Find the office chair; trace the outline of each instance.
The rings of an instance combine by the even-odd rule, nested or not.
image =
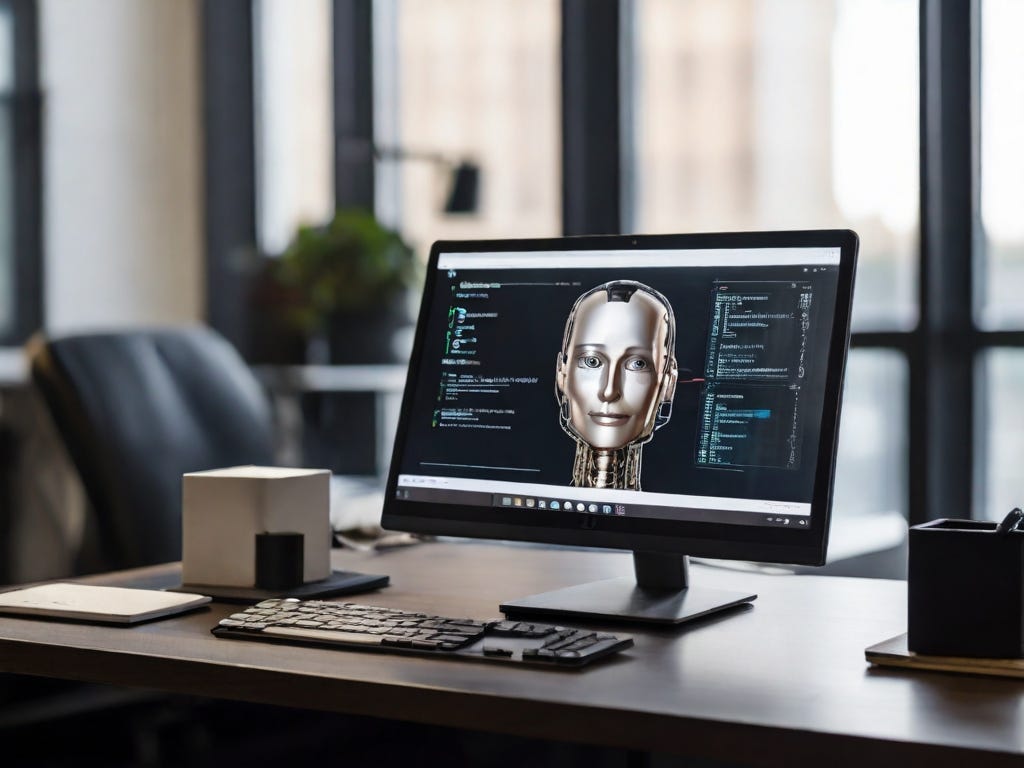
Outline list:
[[[28,345],[31,372],[82,480],[92,508],[78,565],[81,572],[126,568],[181,559],[181,479],[182,473],[241,464],[274,464],[274,447],[271,411],[263,390],[236,351],[222,336],[207,328],[185,328],[88,334],[49,339],[38,335]]]
[[[181,475],[186,472],[242,464],[274,464],[274,444],[270,405],[249,368],[226,340],[206,327],[77,335],[51,339],[37,335],[27,347],[31,373],[83,482],[92,508],[87,525],[95,526],[80,563],[81,572],[124,568],[181,559]],[[150,693],[122,692],[102,687],[5,676],[0,682],[0,737],[10,740],[12,735],[48,733],[55,721],[73,739],[86,739],[91,731],[122,734],[110,754],[128,753],[127,764],[166,751],[189,763],[215,764],[210,754],[233,754],[273,726],[292,743],[301,728],[277,711],[247,709],[244,726],[238,724],[236,708]],[[302,735],[309,731],[309,718],[302,718]],[[86,712],[86,719],[75,718],[76,712]]]

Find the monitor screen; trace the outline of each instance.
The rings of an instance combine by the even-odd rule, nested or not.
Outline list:
[[[856,235],[843,231],[728,234],[436,243],[432,251],[389,480],[383,520],[385,527],[416,531],[798,563],[824,562],[842,376],[847,346]]]

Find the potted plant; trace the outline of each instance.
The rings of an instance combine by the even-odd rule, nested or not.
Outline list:
[[[283,288],[285,321],[292,327],[304,333],[311,342],[325,339],[331,363],[381,363],[395,361],[392,342],[395,331],[408,323],[407,296],[409,288],[417,282],[420,273],[413,251],[397,233],[381,225],[371,213],[360,209],[341,209],[326,225],[301,227],[292,243],[280,258],[275,269],[275,280]]]

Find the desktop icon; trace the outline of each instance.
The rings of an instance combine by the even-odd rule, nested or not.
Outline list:
[[[523,502],[522,503],[522,498],[518,497],[514,497],[514,505],[518,507],[521,507]]]
[[[502,505],[505,506],[510,506],[512,503],[511,497],[502,497]]]
[[[546,507],[546,501],[542,499],[538,500],[537,504],[538,508],[543,509],[547,508]]]
[[[591,503],[588,508],[588,511],[592,513],[596,513],[598,510],[598,505],[593,503]]]
[[[526,506],[532,509],[535,505],[535,499],[529,498],[527,499],[526,500]]]
[[[586,511],[586,506],[581,502],[576,505],[576,508],[578,512],[582,512]]]
[[[612,506],[606,504],[602,506],[602,512],[605,514],[611,514],[612,512]]]
[[[554,510],[556,510],[560,509],[560,506],[558,501],[553,499],[550,503],[550,508]]]
[[[620,504],[615,504],[615,514],[621,516],[626,514],[626,510],[625,506]]]

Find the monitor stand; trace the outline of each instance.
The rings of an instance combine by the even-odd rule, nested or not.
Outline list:
[[[510,617],[567,617],[675,625],[699,619],[717,612],[737,607],[756,599],[758,595],[689,586],[688,556],[673,553],[633,552],[635,578],[623,577],[587,583],[506,602],[500,605],[500,610]]]

